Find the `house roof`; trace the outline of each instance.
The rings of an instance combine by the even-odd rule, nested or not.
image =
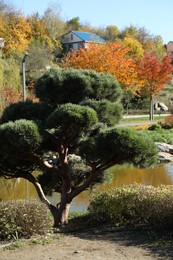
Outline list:
[[[85,32],[77,31],[72,31],[75,35],[79,37],[82,41],[89,42],[106,42],[103,38],[98,35],[94,33]]]

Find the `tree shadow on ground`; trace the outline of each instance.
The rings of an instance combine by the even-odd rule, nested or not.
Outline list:
[[[109,241],[113,243],[116,243],[121,246],[136,246],[145,249],[150,252],[151,256],[157,259],[173,259],[173,232],[167,231],[155,231],[142,228],[117,228],[110,226],[99,226],[96,228],[91,228],[78,231],[70,232],[74,236],[78,237],[82,239],[95,240]]]

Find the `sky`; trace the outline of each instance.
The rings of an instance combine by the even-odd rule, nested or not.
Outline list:
[[[105,0],[59,0],[55,1],[49,0],[13,0],[7,1],[3,1],[14,5],[16,8],[21,10],[25,16],[30,15],[36,12],[43,16],[45,10],[53,3],[59,3],[60,9],[60,15],[63,20],[66,21],[78,16],[80,19],[80,23],[89,24],[93,27],[105,27],[111,25],[116,25],[120,31],[127,27],[131,25],[138,27],[144,27],[148,33],[154,36],[160,35],[162,38],[165,45],[170,41],[173,41],[173,20],[172,16],[173,12],[173,0]]]

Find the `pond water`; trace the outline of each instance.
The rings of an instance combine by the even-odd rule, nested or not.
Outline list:
[[[163,166],[158,166],[153,168],[141,169],[135,168],[131,166],[112,167],[111,172],[113,176],[112,180],[101,185],[96,186],[93,191],[89,191],[81,193],[72,203],[71,211],[81,211],[86,210],[89,204],[90,199],[93,193],[117,187],[124,185],[133,184],[135,183],[149,185],[158,186],[162,184],[165,185],[173,185],[173,164],[167,164]],[[0,177],[0,200],[4,200],[4,201],[16,199],[25,199],[27,194],[29,199],[38,199],[37,195],[34,188],[32,184],[28,183],[22,179],[6,180]],[[59,194],[54,193],[52,197],[49,197],[49,199],[53,204],[57,204],[59,200]]]

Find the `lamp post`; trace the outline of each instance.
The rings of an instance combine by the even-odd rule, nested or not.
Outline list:
[[[23,89],[23,102],[27,101],[26,100],[26,84],[25,69],[25,64],[26,58],[28,55],[26,52],[22,60],[22,75]],[[28,181],[26,180],[25,185],[26,183],[25,187],[26,189],[26,193],[25,196],[27,200],[28,198]]]
[[[26,52],[22,60],[22,75],[23,89],[23,100],[25,103],[26,99],[26,84],[25,69],[25,64],[26,58],[28,55]]]

